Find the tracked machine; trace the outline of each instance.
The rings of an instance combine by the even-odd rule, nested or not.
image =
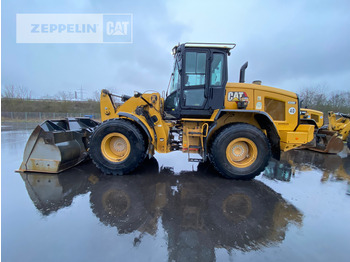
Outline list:
[[[158,93],[143,93],[135,92],[134,96],[116,95],[106,90],[101,91],[100,106],[102,123],[92,129],[86,149],[96,166],[103,172],[107,174],[119,175],[131,172],[147,157],[151,157],[156,153],[167,153],[178,151],[188,154],[188,160],[194,162],[204,162],[209,160],[224,177],[238,179],[252,179],[263,171],[271,156],[279,160],[281,150],[288,151],[313,140],[314,125],[301,123],[299,118],[300,112],[298,96],[292,92],[261,85],[260,80],[249,84],[245,83],[245,70],[248,64],[244,64],[241,69],[239,83],[228,83],[227,59],[236,44],[184,43],[173,47],[174,68],[166,95],[162,96]],[[113,100],[117,96],[123,103],[119,105]]]

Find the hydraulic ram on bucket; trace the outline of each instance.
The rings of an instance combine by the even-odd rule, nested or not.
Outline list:
[[[68,119],[54,120],[47,120],[36,127],[29,138],[24,151],[23,161],[20,167],[19,171],[23,172],[28,171],[33,172],[58,173],[74,166],[85,160],[88,155],[86,150],[87,146],[87,140],[92,130],[99,123],[89,118],[66,118]]]

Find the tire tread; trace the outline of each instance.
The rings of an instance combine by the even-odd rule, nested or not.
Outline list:
[[[101,170],[104,174],[119,175],[123,175],[131,172],[139,166],[141,162],[146,158],[146,147],[144,138],[138,127],[130,121],[122,119],[109,119],[99,124],[91,134],[89,140],[90,141],[89,146],[89,153],[90,157],[97,168]],[[143,144],[145,148],[142,152],[141,157],[137,158],[135,163],[124,170],[116,169],[112,169],[104,165],[98,161],[95,160],[99,157],[92,155],[95,151],[100,149],[95,149],[99,145],[94,144],[94,140],[96,135],[98,135],[99,130],[114,124],[116,123],[117,120],[122,126],[130,128],[137,138],[137,143]]]
[[[224,177],[229,179],[244,180],[250,180],[259,175],[265,168],[271,156],[271,146],[266,136],[256,127],[249,124],[243,123],[239,123],[237,124],[233,124],[223,128],[218,133],[213,140],[210,146],[209,154],[209,158],[216,170]],[[222,148],[221,141],[223,137],[225,137],[233,132],[237,132],[236,130],[240,131],[245,129],[245,132],[256,132],[260,133],[261,137],[268,148],[268,151],[264,158],[263,162],[266,164],[261,165],[257,171],[252,174],[248,175],[240,175],[228,174],[220,167],[216,157],[215,157],[212,148]]]

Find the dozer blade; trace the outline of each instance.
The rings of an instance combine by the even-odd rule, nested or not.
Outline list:
[[[87,141],[86,141],[92,130],[98,123],[96,121],[86,118],[68,118],[63,120],[47,120],[40,125],[36,127],[29,138],[24,151],[23,161],[20,167],[19,171],[23,172],[28,171],[33,172],[58,173],[74,166],[78,164],[87,158],[88,154],[86,150],[87,146]]]
[[[337,132],[331,131],[324,129],[320,129],[316,135],[314,141],[309,144],[307,144],[302,148],[306,148],[310,150],[323,153],[336,154],[342,151],[344,147],[344,142],[343,144],[342,138]]]

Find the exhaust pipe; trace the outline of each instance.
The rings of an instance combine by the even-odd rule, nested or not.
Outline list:
[[[248,62],[247,62],[243,64],[240,70],[240,74],[239,83],[244,83],[245,81],[245,71],[248,66]]]

